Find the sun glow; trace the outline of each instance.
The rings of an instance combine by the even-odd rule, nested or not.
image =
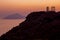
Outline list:
[[[15,11],[29,11],[27,12],[32,11],[45,10],[46,5],[47,6],[52,7],[50,6],[55,6],[56,8],[56,10],[60,10],[60,6],[59,3],[60,5],[60,0],[0,0],[0,10],[5,11],[7,12],[9,9],[10,12]]]

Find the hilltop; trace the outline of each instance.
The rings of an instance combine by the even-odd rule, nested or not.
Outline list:
[[[52,40],[59,40],[60,38],[60,12],[51,11],[45,12],[47,11],[41,11],[39,12],[33,12],[31,13],[27,16],[25,21],[20,24],[9,31],[5,34],[3,34],[0,38],[0,40],[34,40],[43,39],[46,40],[44,39],[48,40],[46,39],[50,40],[54,39]]]

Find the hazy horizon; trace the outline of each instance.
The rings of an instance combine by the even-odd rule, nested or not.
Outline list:
[[[60,0],[0,0],[0,18],[10,14],[17,13],[24,15],[28,15],[27,14],[33,11],[37,11],[46,10],[46,8],[45,10],[46,6],[50,6],[48,7],[55,6],[56,7],[56,11],[59,11],[60,10],[60,6],[59,3],[60,5]]]

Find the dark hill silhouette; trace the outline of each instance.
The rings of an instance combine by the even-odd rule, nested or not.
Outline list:
[[[26,16],[21,15],[17,13],[16,14],[12,14],[5,17],[2,19],[24,19],[25,17]]]
[[[5,34],[3,34],[0,38],[0,40],[36,40],[41,39],[46,40],[44,39],[48,40],[46,39],[50,40],[54,39],[52,40],[60,40],[60,13],[58,12],[48,11],[50,12],[41,11],[39,12],[33,12],[31,13],[27,16],[25,21],[20,24],[20,25],[15,27],[9,31]]]

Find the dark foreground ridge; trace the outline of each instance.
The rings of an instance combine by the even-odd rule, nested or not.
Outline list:
[[[31,13],[27,16],[25,21],[20,24],[20,25],[15,27],[5,34],[3,34],[0,38],[0,40],[37,40],[40,39],[38,40],[43,39],[46,40],[44,39],[52,40],[50,39],[56,40],[60,40],[60,12],[48,11],[50,12],[41,11],[39,12],[33,12]]]

